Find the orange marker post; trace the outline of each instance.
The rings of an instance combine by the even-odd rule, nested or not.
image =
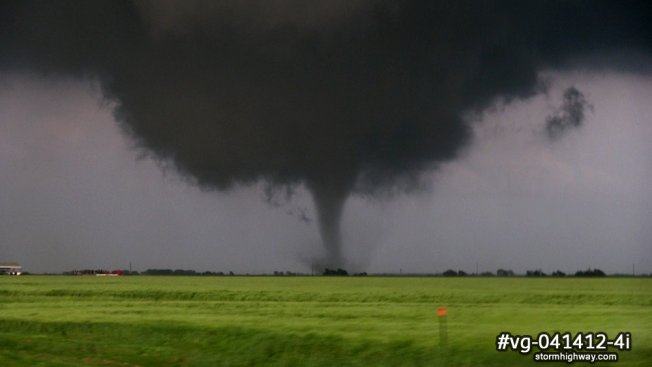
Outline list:
[[[447,345],[447,338],[448,340],[447,333],[447,309],[444,307],[439,307],[437,311],[437,315],[439,320],[439,326],[440,346],[442,346],[443,347]]]

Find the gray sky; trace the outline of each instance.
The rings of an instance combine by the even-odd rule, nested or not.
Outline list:
[[[480,271],[508,268],[519,272],[540,268],[547,272],[559,269],[567,272],[594,267],[610,272],[630,273],[634,263],[638,272],[652,273],[652,104],[652,77],[648,74],[594,72],[541,73],[539,77],[550,81],[550,92],[526,100],[498,106],[474,118],[474,138],[461,157],[426,175],[429,185],[422,190],[389,198],[348,198],[342,224],[344,251],[352,269],[374,272],[438,272],[451,268],[473,272],[477,263]],[[4,72],[0,77],[0,261],[19,261],[28,272],[57,272],[82,268],[128,268],[130,261],[135,269],[164,268],[266,273],[276,270],[309,271],[311,261],[324,256],[310,196],[304,188],[279,208],[265,203],[262,186],[238,187],[228,191],[203,191],[186,183],[172,169],[162,170],[150,159],[140,159],[113,119],[111,102],[104,102],[95,81]],[[545,138],[545,119],[560,107],[563,90],[575,85],[593,106],[583,126],[555,141]],[[303,211],[312,221],[300,220]]]

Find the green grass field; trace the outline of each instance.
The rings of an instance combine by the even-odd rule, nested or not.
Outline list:
[[[553,332],[604,331],[611,337],[622,331],[632,332],[632,350],[620,353],[619,363],[601,363],[608,366],[650,366],[652,362],[652,278],[560,279],[505,278],[259,277],[145,277],[2,276],[0,280],[0,366],[458,366],[509,366],[534,365],[532,354],[524,355],[512,351],[496,352],[496,336],[501,331],[535,335],[542,331]],[[441,346],[437,310],[441,306],[447,307],[448,344]],[[565,363],[543,363],[547,366],[569,365]]]

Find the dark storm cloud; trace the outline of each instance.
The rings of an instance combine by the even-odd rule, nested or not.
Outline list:
[[[0,67],[52,74],[91,75],[100,79],[104,97],[116,103],[115,116],[138,145],[162,162],[170,163],[196,185],[223,190],[236,185],[264,181],[272,187],[285,187],[303,183],[314,195],[322,237],[330,252],[328,263],[339,264],[339,224],[344,202],[351,193],[373,193],[385,188],[410,187],[419,172],[456,157],[469,140],[470,130],[462,117],[465,112],[482,110],[499,96],[509,99],[531,96],[539,90],[537,75],[542,69],[570,67],[587,55],[626,51],[646,55],[652,50],[649,6],[643,1],[550,1],[542,2],[414,1],[397,3],[381,1],[257,1],[204,1],[30,1],[2,2]]]

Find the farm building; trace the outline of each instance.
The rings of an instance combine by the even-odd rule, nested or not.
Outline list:
[[[22,273],[22,267],[17,263],[0,263],[0,274],[19,275]]]

